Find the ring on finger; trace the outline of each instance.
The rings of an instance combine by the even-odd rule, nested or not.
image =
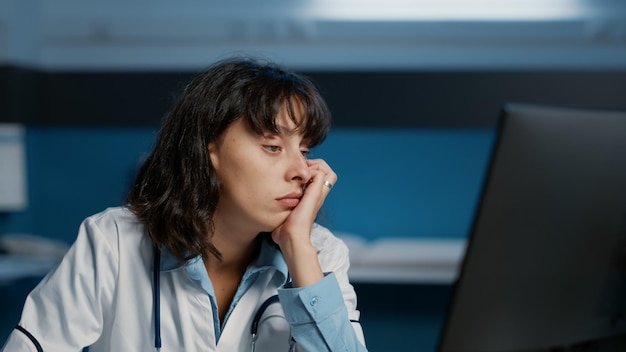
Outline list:
[[[333,184],[326,180],[325,180],[323,184],[324,184],[324,186],[328,187],[329,191],[330,190],[333,188]]]

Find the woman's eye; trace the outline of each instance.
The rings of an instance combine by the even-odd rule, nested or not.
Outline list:
[[[280,151],[280,147],[279,146],[271,145],[263,145],[263,149],[264,148],[268,151],[274,153],[276,153]]]
[[[310,156],[310,150],[306,149],[302,150],[301,151],[302,155],[305,157]]]

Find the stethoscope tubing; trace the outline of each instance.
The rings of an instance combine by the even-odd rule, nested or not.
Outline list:
[[[254,352],[257,338],[258,326],[262,315],[269,305],[279,302],[278,294],[270,297],[265,301],[263,303],[259,308],[254,316],[253,321],[251,325],[252,347],[252,352]]]
[[[153,248],[153,299],[154,321],[154,343],[155,351],[159,352],[162,346],[160,325],[160,257],[161,253],[159,248],[155,245]],[[256,343],[259,323],[263,314],[269,305],[280,302],[278,295],[273,295],[263,302],[255,314],[251,327],[252,343],[252,351],[254,352]],[[289,351],[293,351],[296,342],[291,337]]]
[[[153,301],[154,317],[155,321],[154,328],[155,342],[154,340],[155,351],[159,352],[162,346],[160,327],[160,260],[160,251],[158,247],[154,245],[153,266]]]

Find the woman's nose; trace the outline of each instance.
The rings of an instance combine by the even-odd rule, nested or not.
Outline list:
[[[311,177],[311,173],[307,163],[306,157],[302,153],[298,151],[299,152],[290,158],[290,164],[288,172],[288,180],[299,180],[305,183],[308,182]]]

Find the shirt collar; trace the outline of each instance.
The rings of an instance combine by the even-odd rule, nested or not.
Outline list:
[[[258,236],[262,236],[261,247],[258,255],[255,260],[251,263],[246,272],[245,276],[251,275],[268,269],[273,267],[280,273],[282,274],[283,279],[283,283],[287,281],[288,275],[288,268],[283,256],[278,247],[271,239],[271,235],[268,233],[262,233]],[[160,267],[160,272],[167,272],[177,270],[184,266],[193,264],[200,260],[199,256],[191,259],[185,263],[181,263],[165,248],[161,248]]]
[[[247,274],[252,274],[263,271],[269,268],[275,268],[282,276],[282,282],[285,283],[288,277],[288,268],[283,256],[278,246],[272,241],[270,233],[262,233],[258,236],[262,236],[262,241],[259,254],[255,260],[250,265],[247,271]]]

